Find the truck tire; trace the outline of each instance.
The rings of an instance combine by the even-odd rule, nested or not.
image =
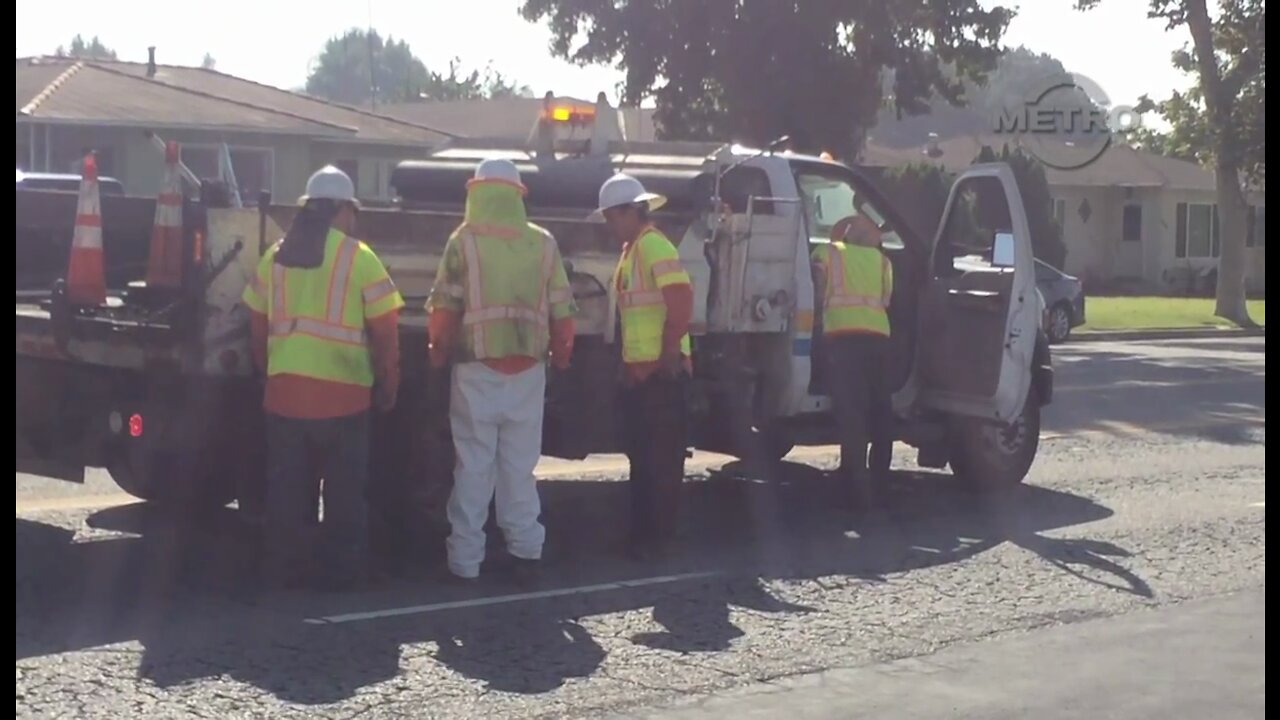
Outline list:
[[[107,469],[117,485],[129,495],[181,512],[196,512],[212,510],[226,505],[236,498],[235,479],[226,477],[223,472],[209,468],[190,453],[156,451],[139,458],[137,453],[114,453]]]
[[[963,481],[985,491],[1005,491],[1022,483],[1029,471],[1037,453],[1040,431],[1040,403],[1029,396],[1021,414],[1010,424],[977,421],[970,418],[953,418],[950,435],[950,465],[955,475]]]

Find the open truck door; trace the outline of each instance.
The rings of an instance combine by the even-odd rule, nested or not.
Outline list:
[[[915,375],[918,405],[949,417],[950,463],[957,474],[984,484],[1006,485],[1022,481],[1029,469],[1038,445],[1040,404],[1030,397],[1036,340],[1039,328],[1033,254],[1028,221],[1013,172],[1006,164],[977,165],[960,176],[952,187],[933,246],[928,278],[922,299]]]
[[[1038,325],[1033,253],[1027,218],[1011,168],[994,164],[974,167],[960,176],[952,188],[933,246],[930,279],[926,286],[921,315],[922,330],[918,347],[920,400],[925,406],[949,413],[1008,424],[1019,415],[1031,384],[1031,362]]]

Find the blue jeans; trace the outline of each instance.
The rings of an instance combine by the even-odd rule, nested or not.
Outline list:
[[[268,465],[265,527],[267,568],[283,577],[299,577],[309,569],[320,482],[323,477],[324,520],[320,527],[322,557],[328,559],[336,572],[354,574],[363,572],[367,558],[368,534],[368,504],[366,496],[369,475],[370,421],[368,412],[344,417],[313,420],[291,418],[267,414]]]

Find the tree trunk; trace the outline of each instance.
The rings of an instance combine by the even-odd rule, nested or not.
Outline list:
[[[1217,279],[1215,315],[1231,321],[1243,327],[1250,327],[1254,325],[1247,311],[1245,284],[1246,266],[1245,258],[1246,244],[1245,199],[1240,185],[1238,169],[1219,159],[1216,169],[1217,199],[1219,211],[1220,254]]]
[[[1215,314],[1243,326],[1254,326],[1248,315],[1245,299],[1245,203],[1239,177],[1239,143],[1232,121],[1235,97],[1230,96],[1222,80],[1221,71],[1214,52],[1212,22],[1208,14],[1205,0],[1186,0],[1186,20],[1193,40],[1201,87],[1212,130],[1219,223],[1220,254],[1218,267]]]

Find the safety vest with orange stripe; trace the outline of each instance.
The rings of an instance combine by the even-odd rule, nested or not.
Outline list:
[[[647,227],[623,252],[613,278],[613,295],[621,325],[623,361],[627,363],[653,362],[659,359],[662,352],[663,333],[667,315],[667,308],[662,289],[672,285],[691,283],[680,261],[677,249],[663,234],[653,227]],[[681,339],[681,351],[686,356],[691,355],[691,341],[687,332]],[[613,328],[611,324],[606,333],[607,339],[612,340]],[[611,312],[610,323],[616,317]]]
[[[244,301],[253,310],[268,315],[268,376],[290,374],[371,388],[375,378],[365,330],[365,322],[402,307],[404,302],[384,267],[368,246],[335,229],[326,238],[324,262],[317,268],[286,267],[275,262],[279,242],[265,254],[253,279],[244,294]]]
[[[893,288],[892,264],[880,249],[839,242],[834,242],[814,249],[812,261],[821,267],[826,286],[823,302],[823,334],[837,334],[847,332],[864,332],[888,336],[891,331],[887,312]]]
[[[531,223],[525,223],[522,231],[508,224],[493,224],[463,223],[451,237],[445,249],[432,293],[427,303],[428,311],[438,308],[461,312],[461,337],[454,359],[460,362],[495,360],[514,357],[545,358],[549,350],[551,321],[572,316],[576,310],[566,272],[557,244],[549,232]],[[483,187],[472,192],[485,192]]]

